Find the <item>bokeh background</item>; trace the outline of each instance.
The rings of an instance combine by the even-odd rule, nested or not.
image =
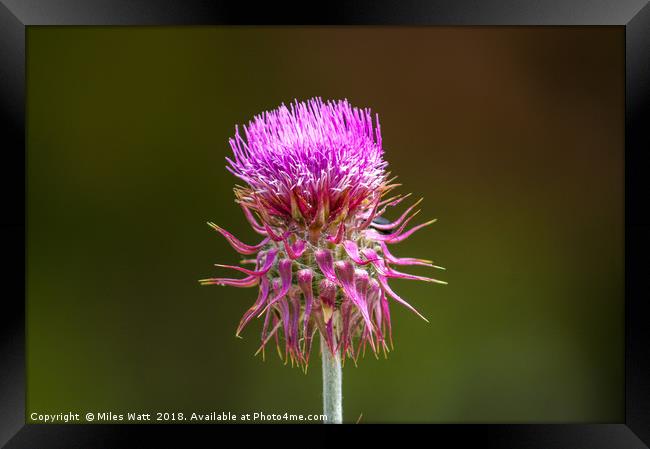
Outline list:
[[[282,364],[271,350],[265,362],[253,355],[258,345],[258,321],[244,332],[244,340],[233,337],[239,318],[254,300],[254,290],[200,286],[196,280],[218,274],[212,264],[237,262],[236,253],[204,222],[213,220],[249,243],[256,239],[233,200],[234,179],[223,167],[234,126],[282,102],[313,97],[344,98],[380,113],[387,161],[408,192],[425,197],[422,220],[435,216],[440,221],[398,246],[397,255],[427,257],[446,267],[447,286],[396,281],[393,287],[432,321],[428,325],[402,307],[393,305],[395,349],[388,360],[369,358],[344,368],[345,420],[367,422],[615,422],[623,421],[624,326],[623,295],[624,30],[612,27],[470,28],[331,27],[327,28],[211,27],[182,28],[28,27],[27,203],[27,412],[106,411],[321,413],[320,361],[317,355],[307,375]]]

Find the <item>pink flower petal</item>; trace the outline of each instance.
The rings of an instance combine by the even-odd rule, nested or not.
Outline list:
[[[386,265],[386,264],[377,254],[374,250],[367,248],[362,251],[366,257],[370,260],[380,275],[389,278],[396,278],[429,282],[432,282],[442,284],[447,284],[446,282],[431,278],[414,275],[397,271]]]
[[[224,268],[228,268],[236,270],[252,276],[260,277],[266,274],[270,270],[273,265],[275,261],[275,257],[277,253],[277,249],[273,249],[268,251],[266,255],[266,260],[264,264],[261,269],[257,271],[248,269],[238,266],[218,264],[215,264],[215,266]]]
[[[385,293],[387,293],[395,300],[403,305],[416,314],[425,321],[430,322],[422,315],[412,306],[407,302],[400,297],[390,288],[385,277],[380,275],[378,278],[380,284]]]
[[[432,264],[432,262],[428,260],[413,258],[400,258],[393,255],[390,252],[386,243],[384,242],[379,242],[384,257],[387,262],[396,265],[416,265],[427,266],[442,269],[442,267],[438,267]]]
[[[396,227],[400,226],[407,216],[411,211],[413,209],[423,200],[420,199],[406,210],[397,220],[391,223],[385,224],[373,224],[373,228],[384,230],[390,230]]]
[[[318,265],[323,275],[328,279],[336,283],[337,279],[335,272],[334,273],[333,257],[330,251],[325,249],[315,250],[315,258]]]
[[[241,204],[242,209],[247,220],[255,232],[262,235],[267,235],[266,231],[263,226],[259,224],[253,214],[247,206]]]
[[[378,232],[374,229],[369,229],[365,231],[366,237],[377,241],[391,241],[399,236],[403,231],[406,226],[420,211],[419,210],[415,212],[404,221],[396,231],[390,234],[383,234]]]
[[[340,243],[345,233],[345,225],[346,224],[342,223],[338,226],[337,230],[337,234],[334,236],[328,236],[327,239],[330,243],[334,243],[336,244]]]
[[[408,231],[399,235],[399,236],[393,238],[385,241],[390,244],[398,243],[404,240],[410,236],[418,230],[423,228],[436,222],[437,220],[438,219],[434,219],[416,226],[412,228]]]
[[[334,310],[337,291],[337,284],[329,279],[322,279],[319,285],[319,300],[321,303],[323,314],[323,319],[326,324],[330,322]]]
[[[303,333],[306,337],[308,325],[310,318],[313,299],[312,283],[313,277],[313,271],[310,269],[303,269],[298,271],[297,275],[298,281],[299,286],[304,296],[305,300],[305,305],[303,317]]]
[[[259,278],[254,276],[250,276],[242,279],[220,278],[213,278],[198,280],[203,285],[212,285],[231,286],[244,288],[248,287],[252,287],[258,284]]]
[[[288,256],[292,259],[296,259],[300,258],[306,249],[306,242],[303,240],[298,240],[293,244],[289,243],[286,238],[283,242]]]
[[[250,320],[256,315],[264,308],[266,299],[267,299],[269,290],[269,283],[268,278],[263,278],[261,281],[258,297],[253,306],[246,311],[243,316],[236,331],[236,335],[238,336]]]
[[[230,233],[225,230],[214,223],[208,222],[208,225],[223,235],[230,244],[238,253],[248,255],[256,253],[259,249],[266,245],[269,239],[266,238],[256,245],[249,245],[245,244],[239,240]]]
[[[366,265],[371,262],[368,260],[364,261],[360,256],[358,247],[356,243],[350,240],[345,240],[342,244],[345,250],[348,255],[356,264],[362,265]]]
[[[292,266],[293,262],[289,259],[281,259],[278,264],[278,270],[280,274],[281,284],[281,290],[277,293],[273,299],[269,301],[265,309],[272,306],[282,298],[286,296],[292,284]]]
[[[385,294],[382,289],[380,299],[381,305],[382,315],[387,327],[390,342],[392,347],[392,330],[390,312],[389,304]]]
[[[285,237],[286,236],[279,235],[274,232],[266,223],[263,224],[264,228],[270,239],[276,242],[281,242]]]
[[[354,272],[354,267],[349,261],[337,261],[335,264],[335,271],[340,284],[349,299],[354,303],[361,313],[364,320],[369,329],[373,328],[372,322],[371,322],[365,299],[358,292],[355,285]]]

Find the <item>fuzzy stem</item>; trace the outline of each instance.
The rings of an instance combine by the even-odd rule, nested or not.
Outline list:
[[[339,354],[332,355],[322,334],[320,343],[322,356],[323,386],[323,409],[326,416],[325,424],[341,424],[343,415],[342,408],[342,375],[341,362]]]

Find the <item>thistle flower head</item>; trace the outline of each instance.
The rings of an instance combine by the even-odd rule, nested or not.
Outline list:
[[[323,231],[336,226],[373,204],[381,195],[386,179],[386,174],[378,118],[374,127],[370,109],[361,110],[351,107],[347,101],[323,103],[319,98],[303,103],[294,103],[289,108],[283,105],[277,109],[259,115],[245,127],[243,138],[237,127],[236,136],[229,140],[235,157],[227,159],[230,171],[248,185],[235,190],[241,204],[258,214],[264,223],[296,231],[309,229],[312,243],[317,242]]]
[[[383,155],[379,119],[368,110],[352,107],[346,100],[325,102],[316,98],[303,102],[295,102],[257,116],[230,140],[234,156],[227,159],[227,169],[246,184],[235,188],[236,199],[253,229],[264,238],[257,245],[247,245],[217,225],[210,223],[254,268],[218,265],[244,273],[245,277],[204,279],[200,283],[244,287],[258,287],[257,300],[244,314],[237,329],[237,336],[255,316],[263,319],[260,352],[274,338],[281,357],[303,367],[307,367],[313,339],[316,333],[322,334],[331,353],[338,352],[355,360],[368,345],[375,354],[388,351],[387,341],[392,343],[389,297],[420,314],[393,291],[387,282],[391,277],[443,283],[434,279],[400,272],[392,267],[402,265],[423,265],[435,267],[430,261],[392,256],[387,247],[405,239],[431,221],[406,230],[406,226],[419,211],[412,212],[418,202],[407,209],[397,220],[390,222],[382,217],[387,208],[397,205],[409,195],[385,196],[398,184],[390,184]]]

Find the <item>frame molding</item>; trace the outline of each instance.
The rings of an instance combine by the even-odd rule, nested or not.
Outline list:
[[[1,273],[4,292],[0,331],[0,444],[10,448],[121,447],[145,438],[149,441],[159,438],[168,444],[175,440],[184,445],[188,436],[214,437],[225,427],[203,426],[174,426],[104,425],[78,426],[25,424],[25,203],[25,39],[27,26],[38,25],[413,25],[421,26],[610,25],[625,27],[626,63],[625,146],[625,309],[626,324],[625,375],[625,422],[610,424],[438,425],[426,427],[429,440],[450,439],[463,445],[509,448],[600,448],[641,449],[650,446],[650,311],[645,291],[647,274],[650,270],[650,211],[645,197],[650,181],[645,172],[650,148],[650,5],[647,0],[578,0],[570,2],[559,0],[487,0],[480,2],[469,0],[366,0],[347,3],[325,3],[319,6],[318,13],[273,2],[253,6],[239,2],[189,0],[184,2],[169,0],[0,0],[0,119],[3,126],[3,161],[0,182],[3,205],[0,215],[1,237],[5,266]],[[374,426],[372,431],[381,433],[386,427]],[[343,432],[328,426],[328,431]]]

